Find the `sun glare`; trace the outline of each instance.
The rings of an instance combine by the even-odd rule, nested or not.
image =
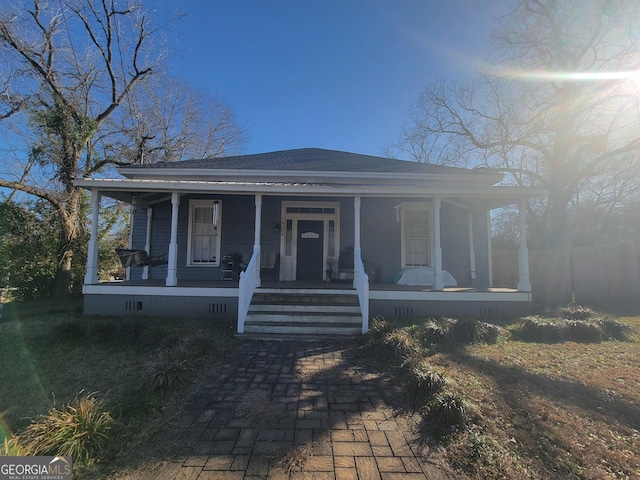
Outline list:
[[[619,80],[632,80],[640,82],[640,70],[626,71],[600,72],[553,72],[541,70],[525,71],[516,70],[514,71],[504,72],[509,76],[525,80],[542,81],[588,81],[592,80],[596,81]]]

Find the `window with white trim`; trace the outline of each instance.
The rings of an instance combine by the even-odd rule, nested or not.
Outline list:
[[[432,233],[431,224],[431,210],[430,206],[426,204],[410,203],[404,203],[401,208],[402,242],[401,252],[402,268],[411,268],[429,266],[431,265]]]
[[[190,205],[188,239],[188,249],[187,264],[197,266],[220,266],[221,230],[221,200],[191,200]]]

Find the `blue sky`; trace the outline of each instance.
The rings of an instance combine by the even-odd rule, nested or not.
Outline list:
[[[240,122],[248,127],[249,137],[244,154],[303,147],[326,148],[378,155],[383,145],[394,142],[409,119],[408,110],[426,84],[437,78],[456,79],[472,74],[487,48],[491,26],[495,17],[504,12],[502,0],[445,0],[188,0],[179,6],[187,16],[171,27],[177,34],[177,50],[172,62],[175,72],[206,92],[217,95],[233,106]],[[172,1],[155,0],[159,9],[172,8]]]

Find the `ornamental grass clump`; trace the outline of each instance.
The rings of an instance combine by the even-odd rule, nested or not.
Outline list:
[[[444,433],[449,431],[453,428],[457,428],[462,426],[469,420],[470,412],[470,406],[462,394],[456,391],[446,389],[441,392],[436,394],[423,408],[423,412],[430,421],[433,429],[437,432]]]
[[[495,344],[497,341],[502,329],[495,325],[480,321],[476,319],[469,318],[469,319],[454,320],[450,321],[450,326],[448,330],[448,338],[452,343],[459,344],[476,344],[480,343]]]
[[[96,398],[94,393],[77,398],[61,409],[53,409],[50,413],[41,416],[28,426],[26,430],[17,436],[16,440],[19,447],[23,449],[26,455],[47,455],[70,456],[77,462],[85,464],[91,463],[103,457],[109,438],[109,432],[112,428],[114,423],[112,416],[106,409],[104,401]]]
[[[447,318],[440,322],[430,319],[424,323],[420,329],[420,333],[421,339],[424,344],[429,346],[441,344],[446,342],[449,325]]]
[[[564,322],[557,319],[553,319],[537,316],[530,316],[522,319],[519,325],[513,331],[514,335],[520,340],[527,342],[552,343],[558,343],[564,341]]]
[[[393,325],[385,318],[380,316],[374,318],[371,322],[365,339],[366,345],[372,347],[380,345],[384,343],[384,341],[388,334],[392,332],[394,328]]]
[[[433,396],[441,391],[446,385],[446,380],[444,375],[424,361],[422,361],[412,366],[406,377],[405,384],[405,388],[413,403],[414,407],[418,405],[423,405],[430,400]]]
[[[399,329],[388,333],[383,343],[390,349],[392,354],[404,364],[411,362],[412,359],[418,357],[421,352],[421,348],[413,337],[404,329]]]
[[[596,321],[601,327],[604,333],[605,338],[623,341],[627,341],[627,334],[630,328],[629,326],[617,320],[610,318],[603,317],[596,320]]]
[[[5,438],[5,439],[2,445],[0,445],[0,456],[25,456],[26,454],[25,450],[20,446],[17,440],[16,436],[9,438]]]
[[[190,371],[188,361],[175,355],[165,352],[161,352],[156,357],[145,362],[141,380],[138,388],[143,391],[152,392],[167,392],[180,390],[186,385],[190,376]]]
[[[531,316],[523,318],[512,331],[513,335],[520,340],[529,342],[552,343],[560,343],[566,341],[573,341],[579,343],[597,343],[607,340],[626,340],[626,333],[630,327],[616,320],[589,308],[576,305],[569,305],[550,312],[545,316]]]

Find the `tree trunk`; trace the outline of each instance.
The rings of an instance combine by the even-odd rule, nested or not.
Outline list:
[[[80,191],[77,187],[69,186],[67,190],[68,192],[68,201],[64,204],[65,210],[59,212],[61,220],[60,245],[57,255],[57,266],[52,293],[54,298],[59,299],[69,298],[71,291],[73,253],[78,239],[78,224],[81,198]]]
[[[73,250],[69,248],[65,248],[58,256],[59,260],[55,275],[52,294],[55,299],[64,299],[69,298],[70,294],[71,274],[72,259],[73,255]]]
[[[548,230],[545,235],[546,241],[546,248],[555,249],[560,249],[565,247],[569,242],[569,219],[568,210],[569,200],[565,191],[562,189],[558,192],[550,191],[548,199],[549,208],[547,213],[548,219],[546,223]]]

